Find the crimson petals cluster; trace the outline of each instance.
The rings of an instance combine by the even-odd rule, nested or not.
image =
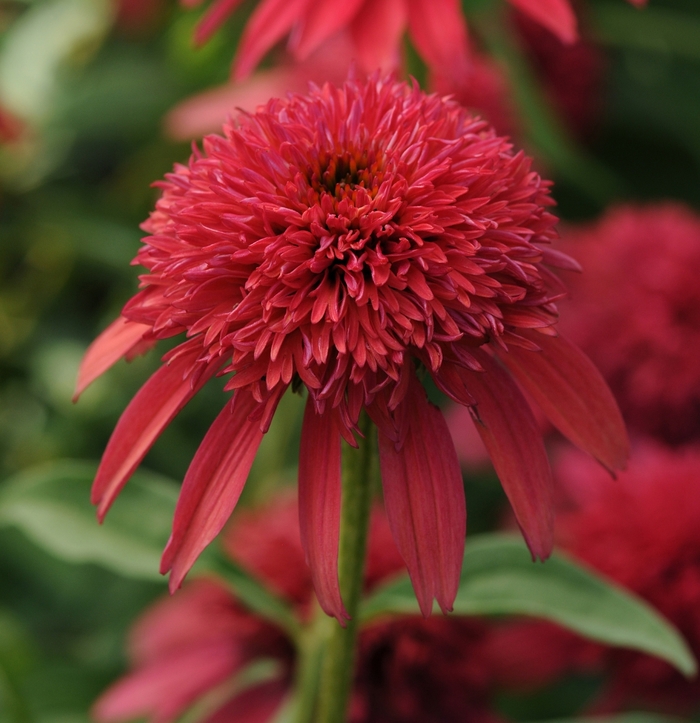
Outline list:
[[[109,440],[92,495],[101,517],[162,430],[207,380],[216,374],[230,375],[226,389],[235,392],[205,437],[185,477],[161,571],[171,571],[171,589],[177,588],[200,552],[217,535],[236,504],[260,442],[286,389],[305,387],[308,393],[299,464],[302,539],[322,607],[341,621],[346,618],[337,582],[341,438],[354,445],[363,408],[378,427],[381,470],[389,522],[426,615],[434,598],[448,611],[455,597],[465,533],[465,501],[456,454],[440,411],[428,401],[420,378],[429,374],[444,393],[470,409],[534,556],[547,557],[552,543],[551,475],[538,428],[521,385],[561,430],[612,470],[623,465],[627,454],[626,433],[613,398],[596,370],[578,350],[556,335],[557,301],[566,291],[551,268],[576,266],[572,260],[548,246],[557,237],[548,183],[530,170],[530,160],[456,103],[391,79],[376,77],[273,100],[253,114],[240,114],[224,127],[224,136],[208,136],[186,165],[180,165],[160,184],[162,195],[144,228],[149,233],[135,261],[146,268],[139,291],[87,352],[79,377],[79,391],[121,356],[129,357],[166,338],[184,334],[185,340],[164,357],[165,363],[135,396]]]

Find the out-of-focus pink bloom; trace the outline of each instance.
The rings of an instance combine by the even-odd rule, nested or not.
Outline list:
[[[214,707],[197,719],[203,723],[265,723],[273,718],[293,679],[295,662],[292,644],[275,627],[244,611],[222,584],[210,579],[197,579],[172,598],[159,601],[144,614],[131,631],[129,647],[131,671],[102,695],[92,711],[98,723],[117,723],[143,716],[151,723],[170,723],[213,690],[222,691]],[[489,628],[482,621],[460,618],[425,619],[411,616],[375,624],[361,631],[356,676],[349,718],[355,723],[428,723],[462,719],[467,714],[474,723],[490,723],[496,719],[489,711],[490,674],[484,663]],[[240,513],[225,540],[229,554],[305,616],[313,597],[312,577],[305,562],[299,534],[298,513],[295,502],[282,497],[259,509]],[[365,584],[368,591],[404,567],[402,560],[393,542],[386,517],[378,507],[372,513]],[[235,677],[244,667],[261,659],[277,662],[278,670],[273,678],[236,693]]]
[[[571,298],[562,319],[562,327],[594,360],[610,384],[631,427],[671,443],[682,443],[700,437],[700,367],[696,352],[700,345],[700,289],[695,274],[700,265],[700,217],[688,208],[676,203],[665,203],[643,207],[623,206],[609,210],[599,222],[568,230],[565,236],[567,251],[578,256],[586,272],[570,280]]]
[[[165,118],[165,128],[168,135],[176,140],[191,140],[219,130],[232,113],[240,109],[251,112],[271,98],[285,97],[287,93],[304,93],[308,88],[310,83],[321,84],[325,82],[340,84],[345,80],[352,62],[352,45],[347,34],[339,33],[319,47],[309,58],[296,63],[286,54],[275,67],[268,70],[260,70],[244,80],[213,88],[191,97],[175,106]]]
[[[401,56],[401,40],[406,30],[417,50],[431,71],[458,83],[468,70],[469,65],[466,22],[458,0],[261,0],[247,25],[234,63],[234,77],[239,80],[247,77],[275,44],[287,37],[287,49],[297,61],[306,59],[327,40],[339,31],[346,30],[352,38],[355,58],[365,72],[371,73],[380,68],[386,71],[398,67]],[[578,39],[576,17],[569,0],[508,0],[513,6],[553,33],[564,43],[573,43]],[[195,41],[203,44],[240,5],[241,0],[214,0],[196,30]],[[204,0],[180,0],[187,7],[199,6]],[[641,7],[647,0],[629,0]]]
[[[179,166],[160,185],[164,193],[143,229],[150,233],[135,260],[147,269],[139,292],[88,350],[79,374],[78,392],[120,357],[172,336],[187,335],[130,403],[110,439],[92,489],[101,518],[158,436],[189,399],[215,374],[232,374],[225,389],[235,392],[206,435],[186,475],[161,568],[176,590],[201,551],[218,534],[236,505],[258,447],[288,386],[305,386],[308,392],[300,445],[299,491],[302,538],[322,608],[342,621],[346,618],[337,578],[342,438],[354,445],[363,408],[377,426],[384,498],[393,536],[406,563],[423,613],[428,614],[434,597],[448,611],[456,595],[465,537],[465,502],[459,463],[442,413],[429,402],[418,374],[430,374],[438,387],[457,402],[472,408],[477,426],[533,555],[544,559],[551,551],[553,518],[551,474],[539,428],[518,382],[564,433],[611,469],[623,467],[627,454],[626,432],[613,398],[588,358],[555,333],[557,299],[566,291],[550,267],[574,267],[574,261],[548,246],[556,236],[548,184],[530,170],[530,160],[452,100],[426,95],[414,86],[375,78],[272,101],[252,115],[242,114],[225,127],[225,137],[209,135],[187,166]]]
[[[261,0],[249,21],[238,49],[233,73],[237,80],[247,77],[265,55],[278,42],[288,36],[287,48],[296,61],[304,61],[326,41],[341,30],[347,32],[352,41],[353,55],[363,72],[371,73],[380,68],[386,71],[397,68],[401,61],[401,39],[408,32],[416,48],[429,67],[444,74],[457,77],[467,69],[467,31],[459,0]],[[197,29],[195,37],[197,43],[204,43],[238,6],[241,0],[214,0]],[[181,0],[185,6],[199,5],[202,0]]]
[[[13,144],[20,140],[26,134],[26,127],[24,123],[12,113],[0,105],[0,145]]]
[[[170,723],[206,694],[229,682],[235,675],[256,659],[271,658],[280,663],[280,677],[230,695],[206,720],[211,723],[231,705],[234,709],[247,708],[248,717],[241,715],[236,720],[244,723],[267,720],[280,704],[289,684],[293,647],[280,631],[246,612],[222,584],[212,579],[197,579],[176,597],[160,600],[139,619],[129,635],[129,658],[133,670],[102,695],[93,708],[93,717],[101,723],[108,723],[145,718],[151,723]]]
[[[571,448],[562,454],[554,469],[557,481],[569,494],[569,509],[560,511],[556,535],[563,548],[588,565],[646,599],[680,630],[696,656],[700,655],[700,500],[697,489],[700,478],[700,448],[670,449],[648,440],[635,446],[629,468],[612,485],[590,460]],[[570,671],[604,673],[607,683],[593,707],[596,713],[648,707],[671,713],[688,713],[700,706],[700,680],[688,680],[664,661],[634,652],[603,648],[545,622],[531,622],[503,628],[489,642],[500,682],[531,687],[545,684]]]

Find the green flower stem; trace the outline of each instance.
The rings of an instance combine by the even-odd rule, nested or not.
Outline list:
[[[342,723],[345,719],[348,701],[354,675],[355,652],[358,628],[358,613],[362,590],[373,485],[373,478],[377,469],[376,430],[364,412],[359,423],[363,436],[358,450],[345,446],[343,458],[342,503],[339,555],[339,575],[341,591],[346,609],[351,618],[344,629],[332,618],[325,622],[328,634],[321,672],[318,705],[318,713],[315,723]]]
[[[328,619],[317,604],[317,611],[314,621],[306,628],[298,639],[297,653],[298,657],[298,663],[296,671],[295,692],[292,704],[290,720],[294,723],[314,723],[314,717],[318,696],[319,682],[324,651],[328,636]]]

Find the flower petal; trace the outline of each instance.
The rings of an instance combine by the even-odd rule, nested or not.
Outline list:
[[[442,385],[448,386],[454,398],[462,398],[467,406],[471,405],[470,398],[475,402],[474,410],[476,427],[488,451],[497,474],[506,493],[533,557],[544,559],[551,553],[553,542],[554,510],[552,474],[540,431],[529,404],[512,378],[491,356],[478,350],[469,350],[484,368],[484,372],[475,372],[446,363],[440,371]]]
[[[598,370],[588,357],[575,346],[560,336],[555,337],[526,333],[543,351],[529,351],[512,346],[509,352],[499,352],[499,358],[559,430],[574,443],[592,455],[611,471],[624,469],[629,455],[629,442],[623,419],[613,395]]]
[[[120,316],[101,333],[89,346],[80,364],[73,401],[77,401],[81,393],[96,379],[120,359],[128,354],[139,345],[144,335],[151,327],[147,325],[133,322]]]
[[[301,19],[310,0],[265,0],[255,10],[247,25],[239,47],[234,67],[234,76],[236,80],[241,80],[247,77],[270,48],[286,34],[290,31],[295,22]]]
[[[574,43],[578,38],[577,21],[569,0],[509,0],[514,6],[556,35],[563,42],[569,44]]]
[[[248,418],[260,405],[248,390],[239,390],[214,421],[196,452],[185,477],[175,511],[172,533],[161,559],[161,574],[170,571],[170,591],[176,590],[199,555],[221,530],[236,506],[263,435],[259,421]]]
[[[306,405],[301,436],[299,459],[299,516],[301,540],[312,575],[315,591],[322,609],[329,615],[336,617],[342,626],[349,618],[341,598],[338,576],[338,558],[341,500],[341,435],[332,413],[316,414],[313,401],[309,396]]]
[[[105,450],[92,487],[91,501],[98,506],[98,518],[102,520],[116,497],[161,433],[184,406],[214,373],[216,367],[212,367],[193,384],[190,376],[193,360],[191,353],[176,358],[156,371],[133,398],[119,419]]]
[[[155,661],[120,680],[100,697],[93,708],[92,715],[98,723],[117,723],[143,717],[154,723],[170,723],[186,710],[190,704],[203,694],[228,678],[240,667],[242,651],[231,645],[230,639],[224,638],[217,641],[207,641],[202,645],[171,652],[167,657]]]
[[[290,50],[298,60],[304,60],[332,35],[349,23],[356,14],[363,0],[344,0],[341,4],[336,0],[313,0],[312,5],[305,14],[303,22],[290,40]]]
[[[202,45],[208,41],[211,37],[223,24],[226,20],[234,11],[241,4],[242,0],[218,0],[213,3],[195,29],[194,41],[197,46]],[[196,4],[189,1],[190,7]]]
[[[459,0],[408,0],[408,21],[410,37],[419,53],[430,69],[442,76],[454,78],[460,83],[469,72],[470,66],[468,54],[468,37],[466,24]]]
[[[434,596],[444,613],[451,610],[459,583],[466,531],[466,506],[461,472],[449,431],[441,412],[428,401],[421,384],[412,373],[408,392],[402,403],[410,420],[408,432],[401,448],[388,436],[379,432],[380,461],[386,511],[394,539],[408,569],[422,613],[425,617],[430,614]]]
[[[355,17],[350,27],[352,39],[356,49],[358,62],[366,73],[371,73],[380,68],[386,71],[396,68],[400,61],[399,49],[401,37],[406,27],[406,8],[403,0],[366,0],[365,5]]]

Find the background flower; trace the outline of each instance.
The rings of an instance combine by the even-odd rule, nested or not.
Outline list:
[[[567,279],[571,292],[562,321],[564,331],[591,356],[611,386],[629,425],[635,429],[674,444],[697,439],[700,434],[700,371],[694,350],[700,345],[700,291],[695,281],[695,269],[700,268],[700,218],[690,209],[678,203],[661,203],[645,206],[621,206],[610,209],[600,221],[579,227],[567,228],[564,247],[582,263],[586,273]]]

